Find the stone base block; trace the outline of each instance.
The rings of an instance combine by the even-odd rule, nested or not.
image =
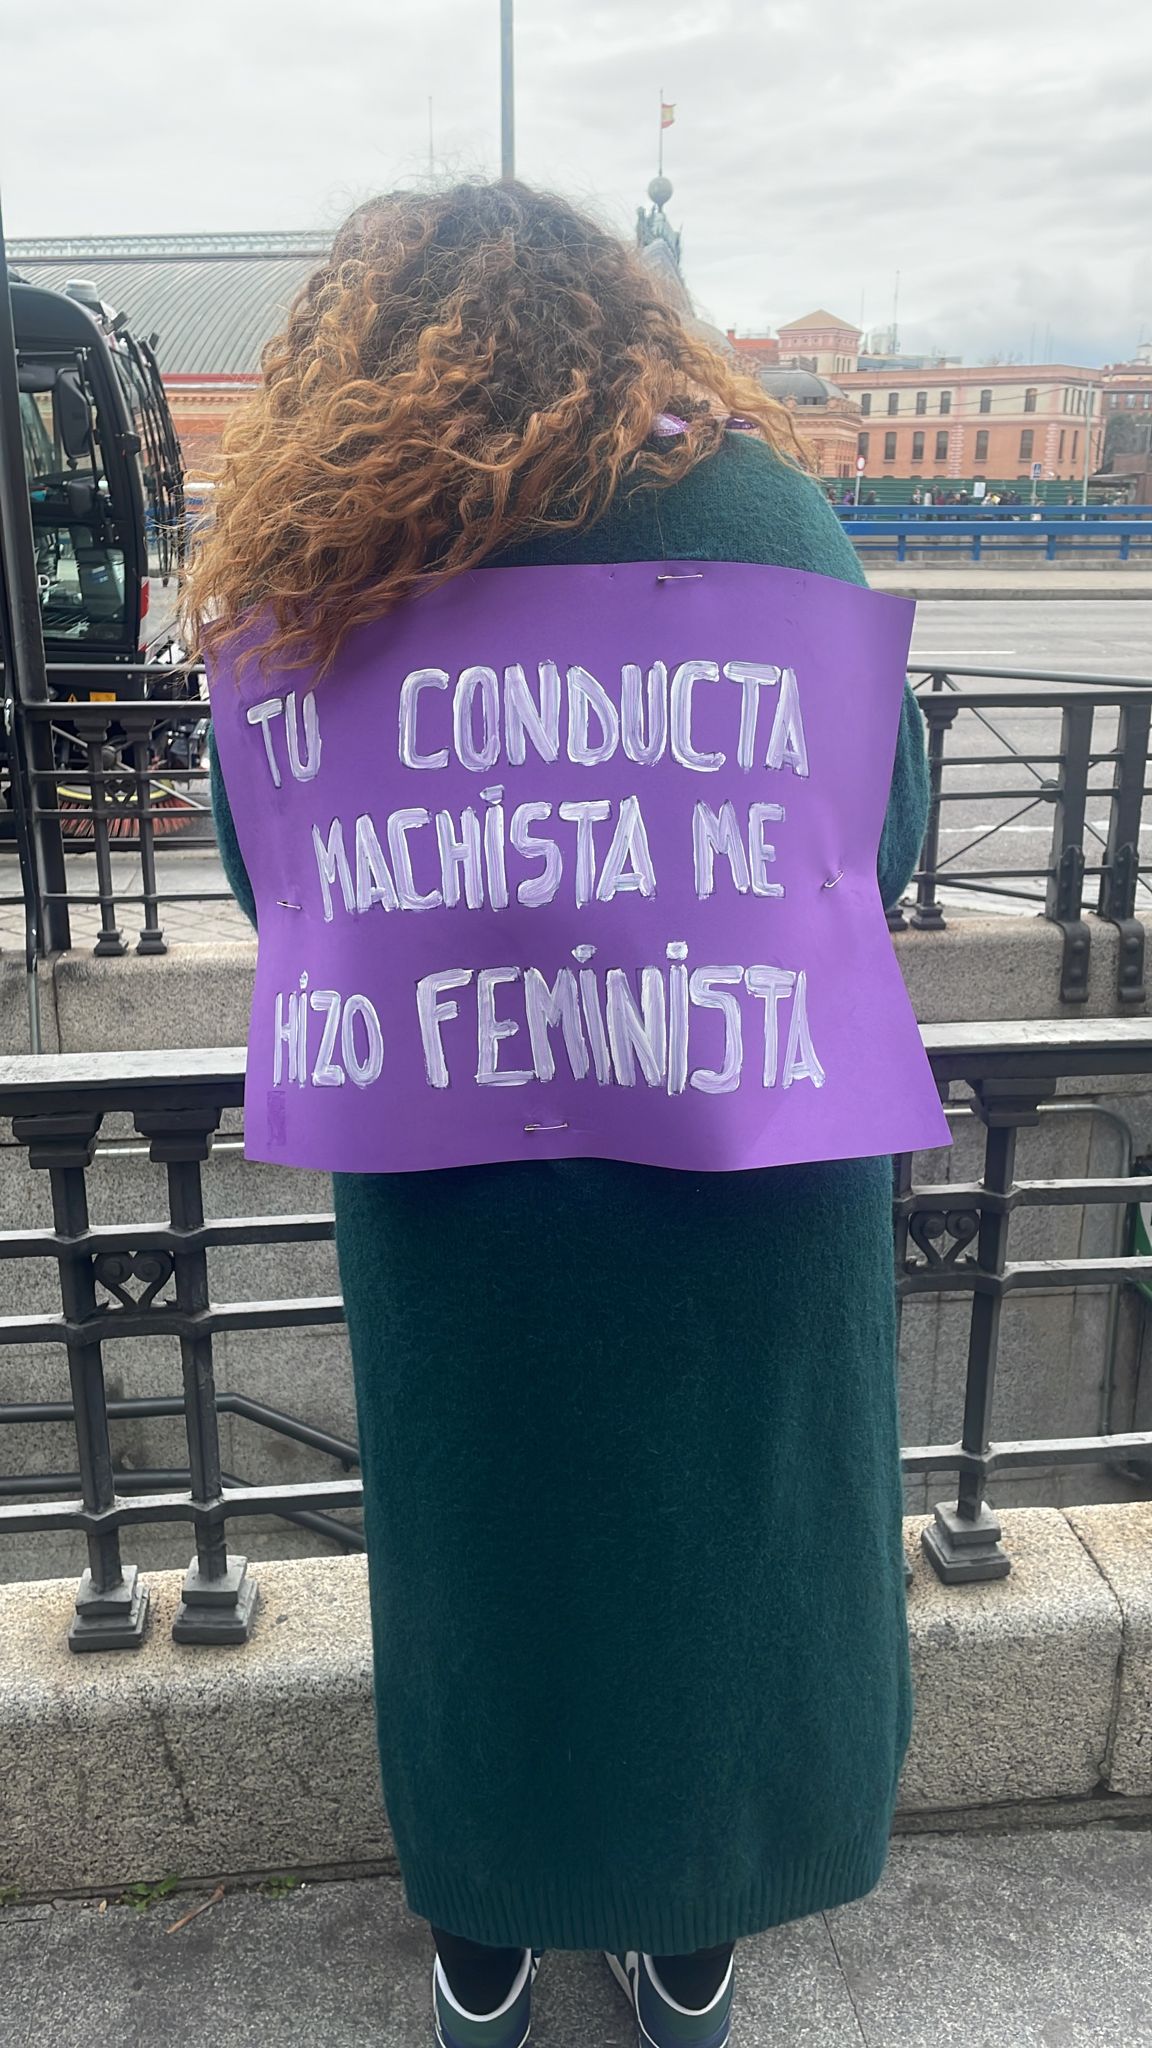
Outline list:
[[[1118,1695],[1111,1745],[1107,1762],[1107,1780],[1111,1791],[1126,1795],[1152,1795],[1152,1502],[1142,1502],[1118,1507],[1084,1507],[1066,1510],[1066,1519],[1107,1582],[1123,1613],[1123,1638]]]
[[[151,1577],[152,1610],[142,1649],[76,1657],[66,1643],[77,1590],[72,1580],[0,1588],[0,1885],[17,1884],[24,1893],[116,1888],[173,1872],[184,1878],[392,1859],[393,1850],[378,1788],[366,1567],[362,1557],[260,1564],[251,1641],[236,1647],[175,1644],[171,1632],[184,1586],[184,1572]]]
[[[908,1594],[916,1718],[899,1800],[903,1809],[946,1809],[1034,1799],[1082,1796],[1098,1789],[1104,1773],[1121,1642],[1121,1616],[1116,1599],[1058,1509],[1021,1509],[998,1516],[1011,1572],[993,1582],[943,1585],[920,1547],[927,1518],[911,1518],[905,1526],[913,1577]]]

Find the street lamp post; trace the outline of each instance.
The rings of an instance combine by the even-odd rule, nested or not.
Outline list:
[[[514,62],[513,0],[501,0],[500,9],[501,119],[501,176],[505,181],[515,178]]]

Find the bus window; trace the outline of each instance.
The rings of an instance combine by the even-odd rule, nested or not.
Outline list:
[[[184,510],[180,453],[154,358],[146,344],[126,335],[115,349],[113,360],[140,445],[140,462],[144,496],[149,576],[163,581],[177,571],[184,554]]]
[[[43,630],[47,640],[65,639],[71,642],[114,642],[123,639],[126,625],[124,553],[114,542],[110,499],[100,453],[94,413],[76,363],[20,363],[20,404],[23,442],[30,492],[34,545]],[[88,433],[77,432],[77,407],[88,405]],[[60,414],[68,407],[67,433]]]

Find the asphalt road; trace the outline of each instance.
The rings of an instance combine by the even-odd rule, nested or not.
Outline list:
[[[922,600],[918,605],[912,646],[914,659],[963,665],[1152,677],[1152,602],[1133,600],[996,601],[975,599],[964,601]]]

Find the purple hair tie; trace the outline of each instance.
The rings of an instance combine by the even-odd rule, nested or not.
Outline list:
[[[674,437],[688,431],[688,422],[678,416],[663,412],[656,416],[652,430],[655,435],[662,437]],[[759,430],[756,423],[743,416],[731,415],[725,421],[725,430],[757,434]]]

